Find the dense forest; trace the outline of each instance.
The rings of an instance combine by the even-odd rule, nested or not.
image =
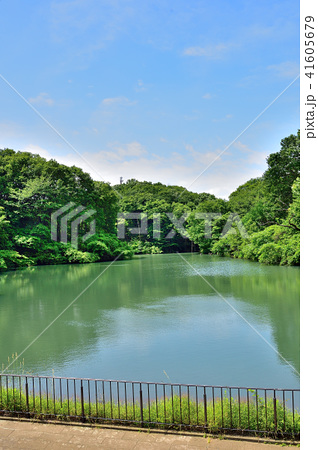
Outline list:
[[[112,260],[116,258],[130,258],[136,253],[157,253],[198,251],[204,253],[250,259],[266,264],[299,265],[300,261],[299,237],[300,231],[300,139],[299,132],[282,140],[280,151],[270,154],[267,160],[268,167],[262,177],[249,180],[230,194],[229,200],[220,199],[211,194],[191,192],[180,186],[167,186],[160,183],[142,182],[132,179],[122,184],[111,187],[108,183],[95,181],[78,167],[69,167],[27,152],[16,152],[10,149],[0,150],[0,270],[44,264],[81,263]],[[51,235],[51,215],[70,202],[95,210],[96,233],[85,241],[79,239],[78,246],[52,240]],[[80,223],[80,236],[88,232],[89,221]],[[118,230],[120,226],[125,228],[124,239],[118,239]],[[128,213],[135,213],[135,218],[128,217]],[[212,218],[207,227],[206,217]],[[71,228],[65,232],[70,236]]]

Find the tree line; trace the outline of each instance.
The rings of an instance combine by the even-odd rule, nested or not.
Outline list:
[[[136,253],[160,253],[198,251],[202,253],[248,259],[268,264],[299,265],[300,261],[299,235],[300,231],[300,135],[296,134],[282,139],[280,151],[270,154],[267,160],[267,168],[262,177],[249,180],[231,193],[228,200],[217,198],[213,194],[191,192],[180,186],[167,186],[161,183],[141,182],[134,179],[112,187],[107,183],[95,181],[78,167],[69,167],[27,152],[16,152],[10,149],[0,150],[0,270],[44,264],[81,263],[108,261],[117,258],[130,258]],[[79,240],[78,248],[51,239],[51,214],[70,202],[95,210],[96,233],[84,242]],[[207,238],[205,222],[198,217],[209,213],[213,218]],[[120,220],[125,222],[125,239],[117,238],[117,227]],[[135,234],[129,230],[140,227],[143,214],[147,219],[144,233]],[[136,213],[137,221],[133,219],[118,219],[120,213]],[[84,222],[80,224],[80,235],[88,231],[89,224]],[[186,236],[174,224],[181,219]],[[156,233],[156,219],[160,214],[160,234]],[[228,223],[232,226],[224,233]]]

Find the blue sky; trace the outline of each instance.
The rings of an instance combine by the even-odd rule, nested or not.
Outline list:
[[[241,133],[299,74],[299,5],[297,1],[185,0],[93,0],[52,1],[0,0],[1,33],[0,124],[0,147],[33,152],[66,164],[75,164],[90,172],[93,178],[117,184],[120,177],[181,185],[197,192],[209,192],[225,198],[242,183],[263,173],[266,168],[266,156],[280,148],[280,140],[299,129],[299,78],[242,134]]]

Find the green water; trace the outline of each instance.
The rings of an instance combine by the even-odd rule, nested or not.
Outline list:
[[[260,387],[299,387],[299,268],[267,266],[247,261],[193,254],[138,256],[129,261],[83,265],[45,266],[0,274],[0,363],[6,367],[11,354],[24,352],[20,359],[5,373],[18,373],[24,358],[23,371],[35,374],[149,381]],[[73,300],[72,305],[60,316]]]

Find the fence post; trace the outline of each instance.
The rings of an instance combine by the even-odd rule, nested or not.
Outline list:
[[[274,391],[273,404],[274,419],[275,433],[276,435],[277,433],[277,408],[276,395],[276,391]]]
[[[205,428],[207,428],[207,402],[206,393],[206,389],[204,386],[204,392],[203,396],[204,404],[204,416],[205,424]]]
[[[82,422],[86,422],[85,414],[84,403],[84,397],[83,386],[83,382],[81,379],[81,401],[82,417]]]
[[[141,424],[143,427],[143,399],[142,390],[142,386],[140,383],[140,406],[141,420]]]
[[[29,412],[29,396],[28,381],[26,376],[26,383],[25,387],[26,391],[26,404],[27,412]]]

